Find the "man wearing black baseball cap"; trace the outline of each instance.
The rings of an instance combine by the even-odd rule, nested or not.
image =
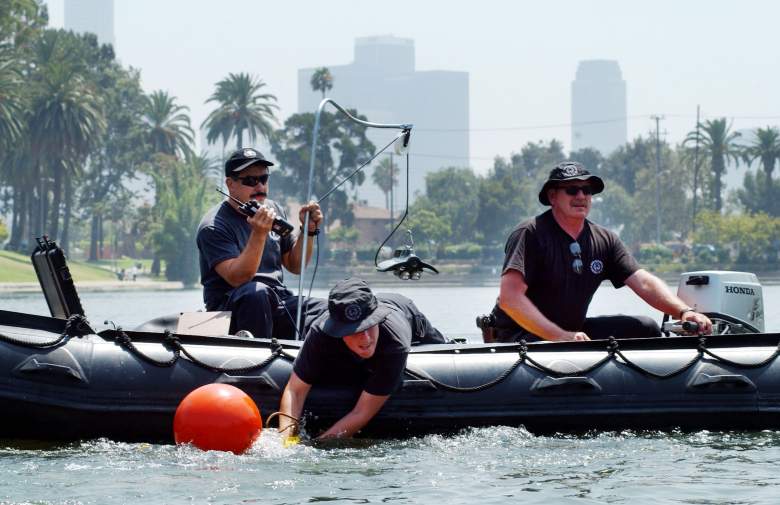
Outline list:
[[[362,391],[354,408],[322,434],[320,438],[351,437],[373,418],[399,384],[412,343],[444,343],[445,339],[408,298],[394,294],[380,294],[378,299],[364,280],[356,278],[350,278],[337,283],[330,292],[328,300],[328,312],[321,315],[312,325],[293,366],[293,371],[280,401],[280,431],[284,434],[293,429],[292,420],[300,418],[307,395],[313,385],[362,385]]]
[[[268,198],[271,163],[256,149],[245,148],[234,151],[225,163],[225,181],[230,196],[242,202],[253,200],[261,204],[252,218],[239,211],[239,205],[231,199],[227,199],[207,212],[200,224],[196,235],[200,258],[201,283],[204,287],[204,301],[208,311],[232,311],[230,333],[240,330],[250,331],[255,337],[295,338],[294,315],[297,311],[297,297],[284,286],[282,266],[292,273],[299,273],[303,248],[303,238],[301,233],[281,236],[272,231],[273,220],[278,217],[286,219],[284,211],[278,203]],[[312,237],[317,234],[323,218],[319,205],[313,202],[301,207],[299,217],[302,224],[306,213],[310,214],[308,235]],[[309,298],[304,301],[305,326],[326,309],[325,300]],[[314,240],[310,239],[307,244],[306,261],[310,259]]]
[[[613,316],[587,317],[588,306],[596,290],[604,280],[610,280],[617,289],[626,284],[652,307],[677,319],[699,323],[700,333],[711,333],[711,322],[706,316],[695,312],[669,290],[665,283],[640,267],[616,234],[588,220],[593,195],[604,191],[604,182],[578,162],[566,161],[554,167],[539,194],[539,203],[552,208],[542,214],[517,226],[506,243],[499,297],[493,311],[496,338],[501,341],[566,340],[588,340],[592,338],[636,338],[660,336],[660,329],[653,319],[643,316]]]

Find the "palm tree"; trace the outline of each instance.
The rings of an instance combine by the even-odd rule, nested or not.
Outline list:
[[[739,164],[741,151],[735,140],[742,135],[737,132],[731,132],[731,126],[724,117],[713,120],[709,120],[702,124],[700,123],[698,129],[690,132],[683,143],[688,144],[698,141],[710,154],[710,165],[713,175],[711,192],[714,199],[714,210],[719,213],[722,209],[722,177],[726,170],[726,162],[730,160]]]
[[[321,91],[323,100],[327,92],[333,88],[333,77],[328,68],[326,67],[322,67],[317,69],[316,69],[311,78],[310,83],[313,91]]]
[[[386,208],[390,210],[390,195],[393,188],[398,182],[398,174],[391,157],[386,157],[374,168],[372,176],[373,181],[385,195]]]
[[[0,97],[3,97],[0,101],[0,149],[4,152],[11,148],[21,136],[24,126],[23,120],[24,102],[24,95],[22,91],[22,81],[16,61],[7,55],[0,55]]]
[[[749,164],[758,159],[761,161],[761,165],[764,170],[768,187],[771,183],[772,177],[772,173],[775,167],[776,160],[780,157],[780,130],[773,127],[767,127],[766,129],[760,128],[756,131],[756,138],[752,144],[743,149],[743,158],[745,162]]]
[[[162,90],[158,90],[148,96],[144,114],[144,121],[147,126],[147,138],[154,152],[161,153],[184,158],[191,154],[194,137],[194,133],[190,125],[190,119],[188,113],[189,107],[176,104],[177,98]]]
[[[36,97],[33,101],[29,125],[34,146],[37,153],[37,162],[42,169],[48,168],[53,179],[52,200],[48,228],[45,224],[45,212],[42,213],[42,229],[57,238],[59,227],[59,221],[63,182],[68,182],[67,177],[75,175],[97,142],[106,125],[101,102],[98,96],[75,69],[66,62],[54,60],[41,69]],[[41,192],[41,198],[46,198],[46,190]]]
[[[278,109],[276,96],[260,92],[266,85],[263,81],[245,73],[234,74],[230,73],[228,77],[216,83],[216,89],[206,103],[215,102],[218,106],[208,116],[202,125],[207,131],[207,142],[212,145],[221,139],[224,147],[230,138],[235,136],[237,149],[243,147],[243,136],[246,131],[250,140],[254,143],[259,135],[270,140],[273,135],[274,126],[278,123],[274,111]]]

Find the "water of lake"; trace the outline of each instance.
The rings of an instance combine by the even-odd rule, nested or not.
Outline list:
[[[453,436],[434,435],[398,440],[357,440],[334,446],[283,449],[275,432],[266,432],[248,454],[205,453],[189,447],[119,443],[102,440],[52,447],[0,440],[0,504],[235,503],[287,504],[323,502],[346,503],[422,503],[445,502],[449,504],[499,503],[645,503],[730,504],[778,503],[780,431],[671,433],[647,432],[594,433],[586,436],[535,436],[520,428],[495,427],[467,430]],[[490,310],[497,294],[497,287],[434,287],[404,284],[392,289],[410,297],[446,335],[477,338],[474,315]],[[199,289],[169,292],[84,293],[81,297],[86,313],[98,328],[105,318],[129,328],[157,315],[198,309],[202,304]],[[590,315],[619,313],[659,316],[626,288],[618,291],[606,286],[598,291],[591,306]],[[0,309],[46,314],[46,306],[41,294],[9,295],[0,295]],[[764,286],[766,331],[780,331],[780,285]],[[313,295],[324,296],[327,292],[315,289]]]

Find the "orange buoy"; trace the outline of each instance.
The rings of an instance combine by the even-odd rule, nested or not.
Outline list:
[[[239,455],[248,449],[261,433],[262,421],[260,413],[254,401],[243,391],[231,385],[214,383],[197,388],[183,399],[176,410],[173,427],[175,442],[179,444],[191,443],[202,450],[230,451]]]

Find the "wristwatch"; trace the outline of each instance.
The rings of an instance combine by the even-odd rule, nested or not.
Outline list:
[[[682,319],[683,315],[687,312],[693,312],[694,310],[694,309],[690,307],[687,307],[683,309],[679,312],[678,319]]]
[[[309,229],[307,235],[307,236],[312,237],[319,235],[320,231],[319,227],[314,229]],[[303,231],[303,227],[302,226],[298,228],[302,231],[301,232]]]

